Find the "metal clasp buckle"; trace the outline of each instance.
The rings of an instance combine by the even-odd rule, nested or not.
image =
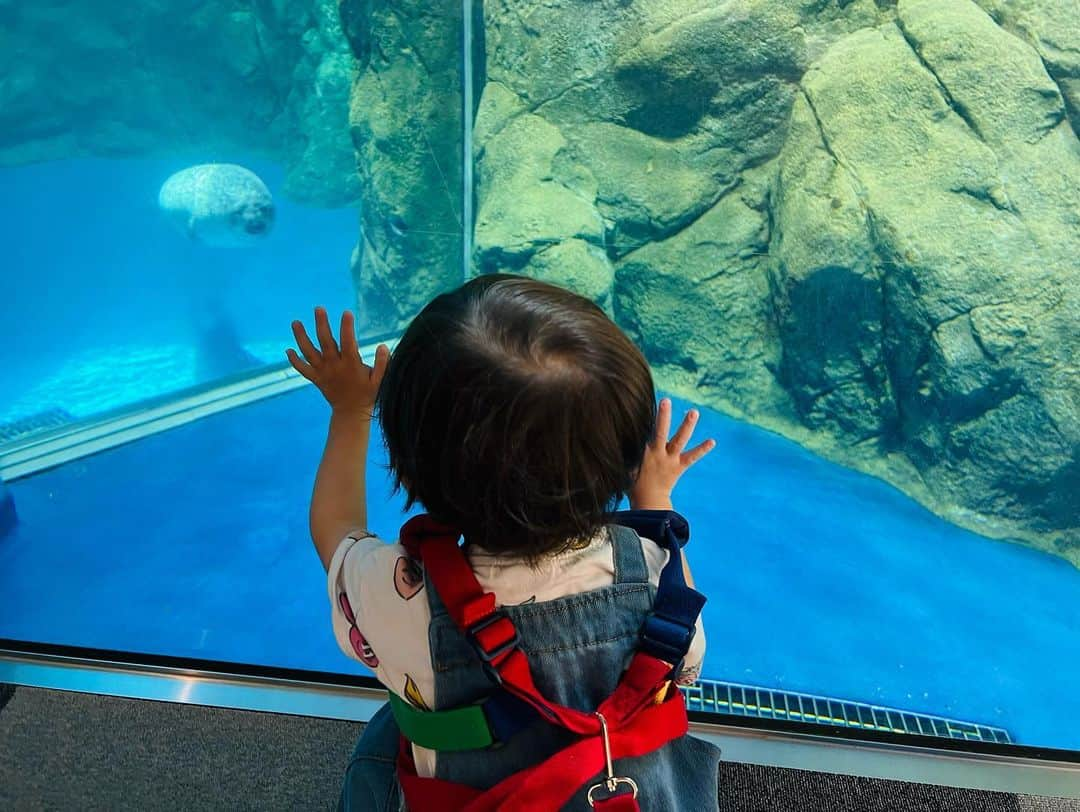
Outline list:
[[[481,661],[481,665],[488,676],[496,685],[501,685],[503,681],[494,662],[520,644],[520,639],[517,631],[504,609],[497,609],[486,617],[474,623],[466,629],[466,635],[472,647]],[[506,620],[511,626],[513,633],[511,637],[490,651],[486,650],[477,637],[478,633],[502,620]]]
[[[590,808],[595,807],[597,800],[605,801],[615,796],[619,785],[625,785],[629,787],[632,793],[632,797],[636,799],[638,795],[638,786],[634,780],[628,777],[618,777],[614,775],[608,730],[606,720],[602,714],[597,711],[596,715],[601,725],[601,731],[605,754],[606,768],[606,776],[605,780],[590,787],[587,796]],[[608,794],[606,798],[594,799],[594,793],[600,788],[606,788]]]

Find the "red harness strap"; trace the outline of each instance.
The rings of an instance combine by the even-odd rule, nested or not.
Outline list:
[[[458,534],[423,515],[411,519],[402,529],[401,540],[410,555],[423,561],[426,571],[455,624],[476,643],[478,652],[489,665],[489,673],[502,687],[530,704],[550,721],[585,737],[542,763],[516,773],[488,790],[479,790],[459,784],[417,776],[409,745],[404,739],[398,760],[398,776],[409,808],[417,812],[433,809],[469,812],[509,812],[513,810],[558,809],[567,803],[589,780],[611,763],[605,750],[600,717],[604,717],[610,760],[644,755],[687,733],[688,723],[682,694],[676,690],[658,705],[656,698],[671,678],[673,665],[638,651],[614,691],[593,715],[547,701],[540,693],[533,680],[527,659],[517,646],[517,632],[508,616],[496,610],[494,594],[483,591],[458,544]],[[595,800],[595,808],[611,812],[637,809],[636,791]]]

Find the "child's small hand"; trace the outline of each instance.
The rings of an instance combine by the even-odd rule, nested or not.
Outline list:
[[[340,349],[333,335],[325,309],[318,306],[315,310],[315,330],[320,348],[315,347],[300,321],[292,321],[292,330],[303,359],[291,348],[286,351],[287,358],[298,373],[316,385],[336,413],[359,413],[370,419],[378,389],[386,369],[390,350],[382,343],[377,348],[373,367],[366,365],[361,357],[354,329],[354,317],[350,311],[343,312],[340,328]]]
[[[646,449],[643,462],[634,485],[629,495],[631,507],[635,509],[647,509],[668,510],[672,509],[671,494],[677,481],[685,471],[715,447],[715,440],[708,439],[688,451],[683,451],[691,437],[698,418],[698,410],[690,409],[674,436],[668,440],[671,422],[671,400],[664,397],[659,404],[656,433]]]

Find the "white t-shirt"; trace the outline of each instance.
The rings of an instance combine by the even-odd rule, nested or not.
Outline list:
[[[342,540],[328,567],[328,587],[335,638],[344,652],[372,669],[381,683],[416,708],[433,709],[435,681],[428,635],[431,616],[420,565],[408,556],[401,544],[384,542],[366,531],[355,531]],[[609,533],[603,529],[587,546],[548,557],[534,567],[521,558],[492,554],[474,546],[468,550],[468,559],[483,590],[495,593],[498,606],[547,601],[612,585],[614,581],[613,548]],[[678,680],[680,684],[692,684],[699,676],[706,645],[701,618]],[[641,541],[651,583],[655,586],[670,553],[647,538]],[[435,752],[413,746],[418,775],[434,776]]]

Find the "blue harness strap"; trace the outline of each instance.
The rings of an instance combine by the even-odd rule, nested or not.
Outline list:
[[[707,598],[686,583],[681,550],[689,541],[689,525],[685,518],[673,511],[649,510],[618,511],[613,517],[615,523],[631,528],[641,536],[652,540],[669,551],[669,559],[660,574],[654,605],[642,628],[639,649],[644,652],[673,665],[676,677],[696,632],[696,623]]]

